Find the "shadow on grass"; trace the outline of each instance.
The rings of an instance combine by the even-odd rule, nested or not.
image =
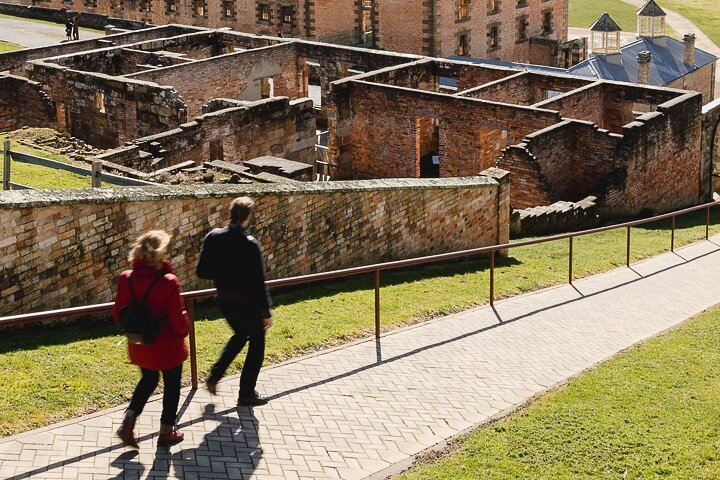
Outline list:
[[[105,319],[82,318],[68,323],[59,323],[48,325],[37,325],[7,332],[0,339],[0,354],[16,351],[31,350],[41,347],[65,344],[79,341],[92,340],[121,335],[119,330],[107,316]],[[342,280],[336,280],[273,291],[273,299],[275,306],[290,305],[299,302],[317,300],[336,294],[368,290],[372,290],[375,284],[371,274]],[[468,261],[454,261],[383,273],[381,279],[383,287],[438,278],[469,274],[489,269],[489,260],[485,258],[475,258]],[[211,320],[223,318],[212,299],[199,304],[196,313],[196,320]],[[517,259],[496,257],[496,268],[512,266],[522,264]]]
[[[682,215],[676,217],[676,230],[686,229],[700,227],[706,225],[706,210],[701,210]],[[638,226],[633,228],[642,230],[655,231],[667,230],[669,238],[672,220],[669,218]],[[710,223],[711,228],[720,223],[720,210],[711,208]]]

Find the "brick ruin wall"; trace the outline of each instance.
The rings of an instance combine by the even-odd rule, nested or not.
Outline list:
[[[290,100],[284,96],[250,103],[226,100],[212,103],[231,106],[207,113],[175,129],[152,136],[138,139],[127,145],[96,157],[100,160],[118,164],[145,172],[168,167],[192,159],[200,166],[203,161],[220,160],[237,163],[261,156],[270,155],[310,164],[315,159],[315,143],[316,139],[315,114],[311,100]],[[153,157],[142,156],[141,152],[151,153]]]
[[[189,118],[201,114],[202,106],[214,98],[234,98],[242,100],[259,100],[261,96],[260,81],[264,78],[273,77],[275,96],[301,97],[302,88],[299,83],[297,54],[295,44],[290,43],[253,50],[232,53],[197,62],[152,70],[129,75],[128,78],[156,83],[160,85],[171,85],[177,90],[187,106]],[[228,78],[228,72],[233,72],[232,82]]]
[[[21,77],[8,75],[0,77],[0,132],[18,129],[28,125],[51,128],[55,126],[55,111],[52,103],[40,84]]]
[[[401,180],[320,183],[297,185],[264,185],[185,187],[145,187],[109,190],[36,192],[30,191],[10,191],[0,195],[0,316],[111,301],[117,275],[128,266],[126,259],[131,242],[142,232],[155,228],[167,229],[173,236],[171,259],[186,290],[209,287],[209,283],[195,278],[194,269],[202,239],[211,229],[225,225],[229,200],[242,194],[254,197],[257,204],[252,231],[262,245],[269,278],[278,278],[508,242],[509,235],[509,204],[507,186],[507,173],[495,170],[486,176],[435,181]]]
[[[338,108],[353,111],[351,132],[347,132],[350,138],[351,150],[344,162],[356,170],[392,177],[416,177],[420,175],[418,163],[422,141],[422,119],[435,119],[438,124],[438,151],[440,158],[440,177],[473,175],[484,169],[493,167],[503,148],[519,141],[526,135],[560,121],[559,115],[552,111],[518,107],[435,93],[411,91],[367,83],[353,82],[349,101],[351,106],[340,104]],[[478,124],[468,125],[468,118],[483,119]],[[337,116],[341,119],[350,117],[349,112],[338,112]],[[376,121],[378,111],[383,111],[383,122]],[[340,139],[335,142],[342,144],[347,139]]]
[[[703,97],[703,105],[713,101],[715,97],[714,87],[716,75],[716,62],[712,62],[691,73],[679,78],[674,81],[667,84],[666,87],[700,92]]]
[[[589,122],[569,120],[526,136],[523,143],[509,147],[498,161],[498,166],[511,172],[511,202],[515,208],[526,208],[538,205],[547,205],[557,200],[576,201],[590,194],[599,195],[604,215],[636,215],[646,208],[660,213],[689,206],[709,199],[703,184],[700,124],[701,95],[689,93],[657,106],[657,111],[645,114],[624,127],[621,135],[601,129]]]

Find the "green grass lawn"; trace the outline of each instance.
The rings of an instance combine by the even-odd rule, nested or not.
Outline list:
[[[623,31],[630,32],[636,31],[637,18],[636,14],[637,8],[619,0],[570,0],[569,5],[569,12],[568,25],[572,27],[588,28],[601,16],[603,12],[608,12],[617,23],[621,27]]]
[[[427,479],[551,479],[555,480],[586,479],[720,479],[720,389],[720,309],[716,308],[689,321],[681,328],[622,353],[611,360],[577,378],[559,390],[545,396],[523,411],[480,429],[457,442],[444,458],[418,466],[397,478],[404,480]]]
[[[0,54],[3,53],[19,50],[23,48],[22,46],[13,43],[2,41],[0,41]]]
[[[11,182],[27,186],[36,189],[65,189],[90,188],[91,181],[90,178],[74,173],[31,164],[16,162],[11,160]],[[66,156],[47,152],[43,150],[31,148],[21,144],[11,139],[11,150],[54,160],[66,163],[73,163]],[[7,134],[0,134],[0,147],[7,137]]]
[[[601,16],[603,12],[608,12],[621,28],[625,32],[637,32],[637,8],[620,0],[569,0],[569,9],[568,26],[573,27],[588,28]],[[676,38],[682,38],[679,34],[668,25],[666,28],[666,35]]]
[[[661,7],[665,7],[689,19],[707,35],[716,45],[720,46],[720,3],[716,0],[662,0],[658,2]],[[679,32],[683,34],[687,32]]]
[[[0,337],[0,363],[4,366],[0,380],[0,435],[4,436],[41,426],[62,419],[117,405],[128,399],[137,378],[136,369],[126,363],[126,347],[116,329],[111,325],[96,326],[75,324],[7,334]],[[372,278],[364,277],[312,287],[276,295],[275,324],[269,333],[266,364],[371,334],[374,316]],[[475,261],[438,265],[382,275],[382,324],[386,330],[441,314],[456,311],[487,302],[489,274],[485,258]],[[513,249],[510,258],[497,260],[496,291],[502,297],[565,282],[567,273],[567,241]],[[576,239],[574,270],[577,277],[607,270],[625,263],[625,231],[618,230]],[[204,377],[229,334],[229,329],[214,308],[200,308],[198,312],[197,333],[199,371]],[[669,249],[668,221],[651,227],[633,229],[633,259],[639,259]],[[676,246],[704,238],[704,213],[679,219]],[[241,365],[238,361],[230,369],[229,374],[238,372]],[[185,383],[189,383],[189,365],[186,364]],[[713,216],[713,223],[720,221],[719,209]],[[717,234],[720,228],[713,226],[711,232]]]

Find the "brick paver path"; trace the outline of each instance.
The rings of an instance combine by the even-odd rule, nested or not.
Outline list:
[[[478,308],[386,335],[377,343],[371,339],[262,371],[259,388],[274,397],[269,405],[257,409],[235,408],[237,377],[220,383],[222,394],[211,399],[206,391],[184,392],[179,422],[187,441],[170,449],[155,449],[155,429],[159,422],[160,401],[152,401],[138,423],[142,449],[137,454],[118,445],[112,433],[121,421],[122,407],[0,441],[0,478],[255,478],[262,479],[382,477],[409,464],[415,454],[503,413],[641,340],[660,333],[718,302],[720,295],[720,246],[711,240],[634,265],[564,286],[498,302],[495,309]]]

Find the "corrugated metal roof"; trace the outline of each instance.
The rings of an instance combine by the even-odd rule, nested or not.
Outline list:
[[[497,60],[460,56],[451,56],[447,59],[458,61],[464,61],[480,65],[490,65],[503,67],[521,70],[542,72],[549,73],[567,73],[566,69],[548,66],[538,65]]]
[[[661,16],[666,16],[666,13],[657,4],[654,0],[650,0],[636,13],[640,16],[656,17]]]
[[[642,51],[651,51],[651,56],[649,84],[657,86],[663,86],[697,69],[717,60],[714,55],[699,49],[695,48],[695,65],[687,65],[683,63],[684,53],[684,42],[668,37],[658,37],[656,41],[666,43],[665,47],[649,38],[641,38],[634,42],[620,47],[619,62],[611,62],[607,60],[609,56],[597,55],[569,69],[568,73],[584,76],[619,81],[636,82],[638,65],[637,60],[638,53]]]
[[[622,30],[620,26],[611,17],[608,12],[605,12],[591,25],[590,30],[595,31],[614,32]]]

